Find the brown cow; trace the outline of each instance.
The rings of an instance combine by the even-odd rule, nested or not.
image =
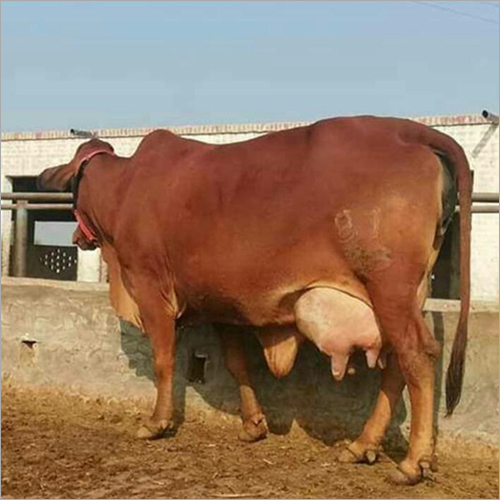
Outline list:
[[[70,163],[45,170],[39,177],[39,187],[64,191],[72,182],[80,224],[76,237],[82,246],[100,246],[110,269],[111,301],[118,314],[148,332],[152,344],[157,382],[157,400],[151,420],[139,430],[140,437],[158,437],[171,427],[174,412],[172,394],[176,319],[188,315],[213,323],[220,333],[227,367],[239,384],[243,419],[242,439],[253,440],[266,436],[266,422],[252,387],[237,331],[240,324],[254,326],[271,370],[278,377],[290,372],[301,343],[308,338],[331,357],[333,377],[342,380],[350,353],[356,348],[365,350],[368,364],[374,366],[382,350],[389,352],[377,404],[360,437],[345,450],[339,459],[352,462],[373,461],[405,383],[409,388],[412,414],[409,452],[392,476],[397,482],[414,483],[428,473],[434,458],[433,421],[434,363],[440,349],[421,316],[429,275],[454,210],[458,188],[460,209],[461,313],[447,379],[447,407],[450,414],[460,399],[469,311],[471,174],[462,148],[450,137],[413,121],[365,116],[323,120],[312,125],[274,133],[248,141],[225,145],[212,145],[182,138],[162,129],[147,135],[131,158],[117,157],[110,145],[95,138],[80,146]]]

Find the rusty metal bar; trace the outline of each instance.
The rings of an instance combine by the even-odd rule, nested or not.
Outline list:
[[[13,273],[15,277],[22,277],[26,276],[27,253],[28,235],[28,221],[27,202],[23,200],[19,200],[17,203],[17,208],[15,222],[14,258]]]
[[[497,204],[491,204],[475,205],[473,204],[471,208],[471,213],[499,213],[499,205]],[[459,208],[458,205],[455,209],[455,213],[459,213]]]
[[[73,210],[73,204],[41,203],[35,204],[27,204],[21,208],[24,210]],[[471,208],[472,213],[499,213],[499,205],[491,203],[492,204],[473,204]],[[19,210],[19,201],[17,204],[13,203],[5,203],[1,204],[1,210]],[[458,206],[455,208],[455,212],[459,213],[459,208]]]
[[[472,205],[471,213],[499,213],[499,205],[489,204],[491,205]]]
[[[50,192],[15,192],[17,193],[8,192],[1,195],[2,200],[10,200],[14,201],[18,200],[37,201],[72,201],[73,197],[72,193]],[[499,203],[499,193],[485,193],[480,192],[472,194],[472,202],[488,202]]]
[[[73,204],[42,203],[35,204],[28,204],[26,208],[28,210],[70,210],[73,208]],[[17,204],[11,203],[1,204],[1,210],[18,210]]]
[[[7,193],[2,193],[1,196],[2,200],[15,200],[38,201],[72,201],[73,197],[72,193],[50,192],[16,192],[14,193],[11,192]]]
[[[499,203],[499,194],[497,193],[473,193],[472,196],[472,201],[475,202],[488,202]]]
[[[17,201],[17,203],[1,203],[1,210],[19,210],[19,201],[71,201],[73,197],[72,193],[52,193],[54,192],[42,193],[20,192],[18,193],[2,193],[2,199],[12,201]],[[472,213],[498,213],[499,193],[473,193],[472,198],[472,202],[477,202],[488,203],[488,205],[472,205]],[[26,203],[22,205],[22,210],[70,210],[74,207],[70,204],[56,203]],[[459,211],[457,205],[455,212]],[[496,205],[489,205],[490,203]]]

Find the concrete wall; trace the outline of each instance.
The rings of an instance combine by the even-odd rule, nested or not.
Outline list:
[[[67,283],[15,278],[2,278],[1,358],[2,376],[23,384],[55,386],[87,395],[121,397],[154,398],[154,388],[149,341],[133,328],[119,323],[110,307],[106,284]],[[334,382],[326,358],[311,344],[303,345],[292,373],[282,381],[274,379],[267,368],[260,346],[251,334],[245,337],[256,390],[273,432],[284,433],[290,430],[293,422],[306,432],[326,438],[352,436],[358,432],[366,419],[375,400],[379,374],[364,367],[364,360],[358,360],[358,373],[339,384]],[[437,338],[444,346],[443,355],[438,364],[436,399],[439,405],[437,413],[441,437],[460,437],[498,445],[498,396],[499,384],[498,307],[476,303],[472,308],[465,380],[462,400],[452,419],[444,419],[444,369],[447,365],[458,316],[458,304],[450,301],[428,301],[426,317]],[[208,415],[238,415],[238,395],[235,383],[224,368],[218,338],[209,326],[182,327],[178,331],[175,383],[176,404],[181,420],[201,411]],[[187,376],[191,353],[208,355],[205,384],[187,382]],[[391,430],[392,439],[399,439],[408,434],[408,399],[406,395],[404,402],[400,405]]]
[[[34,133],[3,133],[1,145],[2,168],[1,179],[2,192],[11,190],[10,176],[36,176],[45,168],[67,162],[72,158],[76,149],[85,139],[74,138],[66,131]],[[475,192],[498,192],[499,174],[499,137],[498,126],[488,122],[479,115],[415,118],[415,120],[425,123],[452,136],[464,147],[475,174]],[[473,218],[472,251],[472,297],[477,300],[498,300],[499,294],[499,233],[498,214],[475,214]],[[273,131],[291,128],[303,123],[287,124],[271,124],[183,127],[171,128],[174,133],[206,142],[221,144],[245,140]],[[119,129],[117,130],[97,130],[98,135],[111,143],[119,155],[130,156],[135,150],[142,139],[151,129]],[[2,211],[2,276],[8,274],[9,253],[11,238],[11,212]],[[101,273],[94,257],[88,257],[88,261],[80,261],[79,279],[98,282]]]

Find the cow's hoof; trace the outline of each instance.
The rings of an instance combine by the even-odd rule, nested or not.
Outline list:
[[[396,469],[391,472],[387,478],[391,483],[399,485],[415,485],[423,479],[434,481],[435,479],[433,473],[437,471],[437,458],[434,454],[430,459],[422,458],[416,466],[407,461],[401,462]]]
[[[422,477],[420,470],[416,471],[403,471],[398,467],[389,473],[387,477],[388,482],[395,485],[403,485],[410,486],[419,483]]]
[[[238,436],[239,439],[244,442],[255,442],[259,440],[264,439],[267,435],[268,430],[267,425],[264,414],[258,414],[244,421],[241,429]]]
[[[169,420],[162,420],[158,422],[148,422],[147,424],[143,424],[138,430],[136,436],[140,439],[145,439],[149,440],[162,438],[169,432],[173,430],[173,421]]]
[[[363,448],[355,443],[351,443],[351,444],[342,450],[337,459],[341,463],[365,463],[372,464],[376,462],[378,458],[378,450],[371,448]]]

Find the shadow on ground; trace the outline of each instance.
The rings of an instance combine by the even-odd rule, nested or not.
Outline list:
[[[270,432],[282,435],[289,432],[294,421],[311,436],[329,445],[343,438],[353,439],[359,434],[376,401],[380,379],[379,370],[368,370],[361,354],[353,357],[356,374],[345,378],[341,383],[335,382],[331,374],[329,361],[311,342],[302,345],[293,370],[287,377],[277,380],[268,369],[260,344],[254,335],[249,332],[242,332],[245,348],[255,390],[267,419]],[[186,407],[186,389],[190,385],[202,399],[213,408],[235,415],[239,415],[239,392],[236,384],[225,368],[218,336],[210,325],[181,325],[177,329],[175,388],[176,419],[179,425],[183,423]],[[130,368],[134,370],[137,376],[154,380],[149,339],[131,324],[121,322],[121,348],[128,358]],[[397,453],[407,446],[400,429],[408,414],[405,405],[401,400],[387,435],[386,443]],[[438,374],[438,387],[441,378]]]

